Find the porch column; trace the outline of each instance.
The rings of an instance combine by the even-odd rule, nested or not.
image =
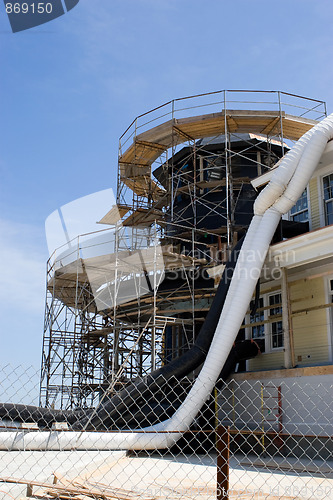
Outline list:
[[[281,266],[281,288],[282,310],[282,325],[284,337],[284,367],[287,369],[291,368],[295,366],[294,353],[293,337],[291,317],[291,308],[289,294],[288,281],[287,268]]]

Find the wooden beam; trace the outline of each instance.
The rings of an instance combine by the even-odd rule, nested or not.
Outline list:
[[[333,308],[333,303],[326,303],[328,304],[323,304],[315,306],[309,307],[302,309],[297,310],[292,312],[292,316],[294,316],[298,314],[306,314],[309,312],[324,309],[329,308]]]
[[[183,131],[178,127],[177,126],[173,126],[173,131],[174,131],[179,135],[183,137],[187,140],[192,141],[193,141],[194,143],[195,139]]]
[[[261,132],[262,134],[269,135],[277,124],[280,122],[280,118],[279,116],[274,119],[267,125],[265,127]]]
[[[9,477],[1,477],[0,482],[15,484],[27,485],[27,496],[32,496],[33,492],[33,487],[38,487],[46,489],[48,493],[58,493],[58,499],[61,494],[78,495],[83,495],[106,500],[111,500],[115,499],[120,500],[133,500],[133,495],[129,489],[128,494],[120,493],[116,487],[112,493],[112,487],[110,487],[108,491],[92,486],[88,488],[83,485],[74,486],[67,484],[63,485],[53,484],[33,480],[33,481],[25,479]]]
[[[138,145],[152,149],[158,150],[162,152],[166,150],[166,146],[161,144],[147,141],[140,140],[136,140],[134,144]]]
[[[236,132],[238,129],[238,125],[236,121],[231,115],[227,115],[227,125],[230,132]]]
[[[293,345],[293,335],[291,318],[289,290],[288,283],[287,268],[281,268],[282,277],[281,282],[281,290],[282,312],[282,322],[284,341],[284,365],[286,369],[291,368],[295,366],[295,359]]]
[[[114,205],[111,209],[101,220],[96,223],[101,224],[103,224],[112,225],[119,221],[123,216],[127,214],[130,209],[130,207],[125,205]]]

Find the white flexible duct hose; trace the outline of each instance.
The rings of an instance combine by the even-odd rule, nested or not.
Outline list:
[[[117,432],[61,432],[57,431],[45,432],[0,432],[0,450],[78,450],[97,449],[104,450],[127,449],[137,450],[160,449],[172,446],[189,427],[205,401],[209,397],[234,342],[250,302],[272,238],[282,215],[291,209],[307,185],[316,167],[328,140],[333,138],[333,113],[304,135],[287,155],[282,160],[268,185],[257,198],[254,207],[254,215],[243,244],[215,334],[204,364],[193,386],[185,400],[171,418],[153,426],[142,429]]]
[[[310,139],[314,132],[314,129],[311,129],[301,137],[294,146],[280,161],[279,167],[275,169],[269,183],[254,202],[254,213],[259,215],[265,212],[285,190],[297,167],[304,151]]]

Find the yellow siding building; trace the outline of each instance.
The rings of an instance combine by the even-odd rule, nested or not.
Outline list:
[[[245,338],[260,339],[265,343],[264,352],[256,358],[248,361],[246,368],[248,372],[258,372],[270,370],[281,370],[306,367],[333,366],[333,199],[333,141],[330,141],[306,190],[299,201],[286,217],[287,220],[298,222],[307,229],[301,234],[272,245],[264,267],[265,272],[261,277],[261,295],[259,307],[254,316],[249,313],[244,320]],[[255,187],[263,185],[259,178],[252,182]],[[264,182],[269,180],[266,174]]]

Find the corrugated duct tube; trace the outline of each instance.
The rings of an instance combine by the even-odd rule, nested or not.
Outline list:
[[[61,432],[57,431],[45,432],[0,432],[0,450],[85,450],[89,449],[112,450],[121,449],[138,450],[161,449],[171,447],[189,427],[205,401],[209,397],[234,342],[251,299],[274,233],[282,215],[291,209],[307,185],[317,165],[327,143],[333,136],[333,113],[317,125],[302,137],[290,152],[284,157],[274,173],[271,181],[258,197],[254,206],[254,215],[245,238],[212,343],[203,366],[186,399],[170,419],[150,427],[118,432]]]

